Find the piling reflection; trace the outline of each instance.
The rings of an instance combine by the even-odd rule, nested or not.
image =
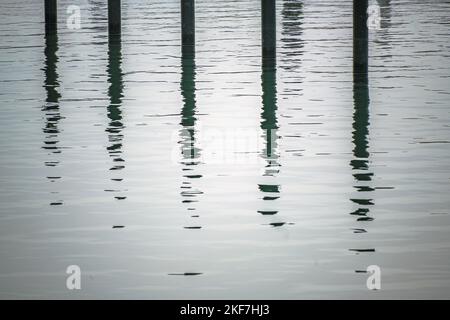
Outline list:
[[[276,73],[276,62],[274,57],[263,57],[261,81],[262,87],[262,98],[261,127],[265,144],[261,156],[265,161],[265,166],[263,176],[265,182],[257,185],[263,195],[264,205],[264,210],[257,210],[261,215],[274,215],[278,213],[275,202],[280,196],[281,189],[277,181],[276,177],[280,169],[278,149],[277,148],[278,138],[277,106]],[[284,222],[273,222],[269,224],[275,227],[284,225]]]
[[[88,5],[85,7],[89,14],[88,18],[92,21],[104,21],[108,19],[108,14],[107,16],[108,8],[107,3],[103,0],[88,0]],[[108,31],[108,24],[104,23],[95,23],[90,26],[90,30],[94,31],[92,36],[96,39],[104,39],[103,33]]]
[[[392,17],[391,6],[391,0],[376,0],[379,7],[380,13],[380,21],[379,30],[375,31],[376,38],[374,42],[378,45],[382,53],[382,57],[392,57],[392,35],[390,31],[391,26],[392,22],[391,21]]]
[[[106,131],[108,134],[109,145],[107,146],[107,150],[110,156],[113,160],[113,164],[110,170],[119,172],[121,170],[125,168],[125,162],[122,149],[123,145],[123,129],[124,129],[122,112],[121,108],[123,95],[123,74],[121,66],[122,61],[121,46],[121,39],[119,35],[113,36],[112,34],[109,38],[108,47],[108,65],[107,69],[109,88],[108,87],[109,104],[107,108],[107,114],[109,121]],[[115,176],[111,179],[114,181],[121,181],[124,179],[120,176]],[[119,195],[114,197],[119,200],[125,199],[126,197]],[[119,192],[119,190],[107,190],[110,191]]]
[[[43,148],[53,153],[58,153],[61,151],[58,147],[58,132],[59,134],[58,123],[61,118],[59,106],[59,102],[60,94],[58,90],[59,88],[59,83],[57,70],[58,56],[57,54],[58,50],[58,37],[56,33],[45,35],[45,68],[44,66],[45,78],[44,85],[46,92],[46,100],[42,109],[45,113],[46,123],[43,132],[46,134]]]
[[[377,3],[380,8],[380,18],[381,16],[380,25],[381,30],[383,33],[381,38],[385,38],[387,34],[391,25],[391,19],[392,15],[391,8],[391,0],[377,0]]]
[[[368,216],[369,211],[369,207],[373,205],[373,199],[371,199],[370,192],[375,190],[370,185],[373,175],[369,167],[369,157],[370,155],[368,150],[369,146],[368,138],[369,132],[369,92],[368,88],[367,75],[354,74],[353,97],[354,102],[353,125],[353,130],[352,137],[354,146],[353,153],[353,158],[350,163],[353,171],[353,175],[357,183],[354,187],[361,195],[351,198],[351,201],[358,205],[358,209],[350,214],[358,216],[357,221],[369,221],[374,219]]]
[[[181,188],[182,203],[186,204],[188,212],[196,210],[195,203],[198,202],[197,195],[204,193],[195,187],[195,181],[203,176],[195,171],[200,161],[201,149],[195,146],[196,140],[196,131],[195,127],[196,121],[196,90],[195,86],[196,68],[193,51],[189,50],[183,50],[181,62],[181,79],[180,88],[183,100],[183,105],[181,113],[181,120],[180,141],[182,158],[181,160],[183,175],[183,180]],[[184,227],[190,229],[199,229],[200,227],[192,227]],[[191,217],[197,218],[198,214],[192,214]]]
[[[353,176],[356,183],[354,187],[358,194],[350,199],[358,208],[350,213],[356,216],[358,221],[369,221],[374,219],[368,215],[369,209],[374,203],[371,194],[374,189],[370,185],[373,175],[369,167],[369,142],[368,138],[369,132],[369,99],[368,76],[368,33],[366,21],[367,21],[367,0],[359,1],[354,0],[354,22],[353,55],[353,100],[354,104],[352,141],[354,145],[353,152],[353,158],[350,162],[353,172]],[[366,232],[366,230],[358,227],[354,232]]]
[[[299,0],[285,0],[283,3],[283,7],[281,12],[282,18],[281,42],[283,45],[283,54],[282,58],[283,63],[281,67],[286,70],[295,70],[299,68],[301,64],[301,56],[303,53],[304,42],[302,37],[303,31],[303,2]]]
[[[42,148],[52,157],[44,162],[47,167],[56,167],[59,163],[59,158],[57,158],[57,154],[61,153],[61,148],[58,146],[59,140],[58,136],[60,131],[58,127],[59,122],[62,118],[60,113],[59,102],[60,97],[59,88],[59,77],[57,72],[58,56],[58,37],[56,32],[52,33],[45,33],[45,48],[44,53],[45,57],[44,68],[43,70],[45,75],[44,84],[46,94],[46,98],[42,110],[44,112],[45,122],[43,130],[45,136]],[[61,178],[58,176],[53,175],[46,178],[53,182]],[[50,202],[50,205],[61,205],[64,203],[60,200]],[[53,191],[52,194],[57,194],[57,191]]]

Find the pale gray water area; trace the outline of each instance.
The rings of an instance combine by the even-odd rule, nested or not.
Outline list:
[[[368,86],[360,87],[353,82],[352,1],[277,0],[277,56],[275,69],[264,70],[261,61],[261,13],[259,0],[196,0],[196,54],[194,59],[181,59],[180,0],[123,0],[122,45],[108,46],[106,0],[59,0],[58,36],[45,38],[43,1],[1,0],[0,11],[0,298],[108,298],[183,299],[450,298],[450,1],[370,0],[381,7],[381,28],[369,31]],[[81,267],[81,290],[66,289],[66,269],[70,264]],[[372,291],[366,288],[367,266],[376,265],[381,269],[381,290]],[[81,5],[81,30],[71,30],[66,26],[68,5]]]

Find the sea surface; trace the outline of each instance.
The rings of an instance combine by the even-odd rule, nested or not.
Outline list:
[[[450,1],[387,0],[369,1],[380,8],[380,28],[370,29],[367,83],[361,87],[353,78],[352,1],[277,0],[277,39],[276,64],[264,68],[261,55],[261,6],[258,0],[196,0],[196,57],[182,58],[180,0],[122,0],[122,41],[108,42],[107,0],[58,0],[58,35],[45,36],[43,1],[2,0],[0,4],[0,298],[7,299],[135,299],[335,299],[450,298]],[[73,264],[81,269],[81,290],[67,289],[68,269]],[[379,266],[381,289],[369,291],[367,267]],[[74,6],[80,6],[80,29],[73,29]]]

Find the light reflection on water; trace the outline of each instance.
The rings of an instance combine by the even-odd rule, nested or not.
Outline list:
[[[180,51],[179,1],[123,1],[123,34],[121,39],[108,39],[106,1],[82,1],[82,30],[73,31],[64,27],[64,10],[70,1],[59,1],[60,28],[57,35],[43,36],[42,3],[2,2],[0,79],[1,183],[0,206],[0,297],[7,298],[59,297],[152,298],[448,298],[450,290],[449,184],[450,180],[449,153],[449,2],[435,0],[432,6],[416,1],[368,1],[381,5],[381,29],[368,32],[369,68],[353,72],[352,1],[277,1],[277,57],[261,57],[259,1],[197,1],[196,55]],[[238,132],[242,129],[254,131],[259,139],[240,150],[236,141],[209,141],[207,132]],[[76,293],[65,289],[65,267],[77,263],[83,271],[82,290]],[[374,293],[366,290],[366,266],[378,264],[382,271],[382,290]],[[228,161],[209,162],[202,156],[219,153],[223,143]]]

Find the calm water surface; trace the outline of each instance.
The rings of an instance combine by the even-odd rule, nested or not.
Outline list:
[[[381,29],[370,31],[368,85],[354,84],[352,70],[352,1],[277,1],[277,66],[261,65],[260,0],[197,1],[197,57],[181,59],[179,1],[123,0],[123,42],[108,44],[106,1],[59,1],[59,31],[56,37],[44,37],[43,1],[1,0],[0,18],[0,298],[253,298],[286,299],[321,298],[450,298],[450,1],[373,1],[381,6]],[[82,291],[66,290],[66,267],[75,264],[82,269]],[[369,291],[366,287],[368,265],[379,265],[382,273],[382,290]],[[81,4],[81,30],[66,28],[67,5]]]

